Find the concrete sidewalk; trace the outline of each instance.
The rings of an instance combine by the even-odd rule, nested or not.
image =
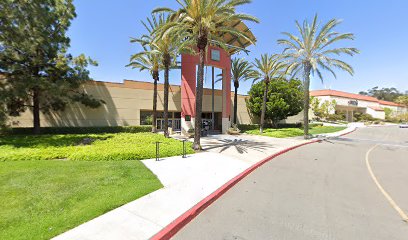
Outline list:
[[[219,135],[202,138],[202,145],[205,152],[190,155],[186,158],[178,157],[172,157],[156,161],[152,159],[142,161],[160,180],[165,187],[122,206],[92,220],[62,234],[54,238],[59,240],[68,239],[85,240],[96,239],[100,240],[107,239],[148,239],[158,232],[196,204],[233,178],[254,164],[271,155],[287,148],[304,143],[306,140],[296,139],[282,139],[259,136],[247,135],[232,136],[228,135]]]

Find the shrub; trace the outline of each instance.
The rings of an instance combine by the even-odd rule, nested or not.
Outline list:
[[[304,125],[300,122],[296,122],[298,123],[279,123],[277,124],[277,128],[300,128]]]
[[[44,134],[86,134],[109,133],[134,133],[151,132],[151,126],[143,125],[141,126],[114,126],[92,127],[45,127],[41,128],[41,133]],[[32,128],[12,128],[9,132],[9,134],[22,135],[28,135],[32,134]]]
[[[242,131],[244,132],[246,131],[255,130],[260,128],[260,125],[258,124],[238,124],[238,128]]]
[[[332,114],[327,117],[327,120],[332,121],[341,121],[345,119],[345,118],[342,114],[338,113],[336,114]]]
[[[365,122],[366,121],[373,121],[375,120],[371,115],[366,113],[361,113],[358,112],[354,113],[354,121],[360,122],[361,121]]]

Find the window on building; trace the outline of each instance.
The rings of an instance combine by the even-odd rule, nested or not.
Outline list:
[[[181,118],[181,112],[174,112],[174,118]]]
[[[152,123],[153,112],[151,111],[140,111],[140,125],[151,125]]]

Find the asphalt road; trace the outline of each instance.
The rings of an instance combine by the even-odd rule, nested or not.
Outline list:
[[[226,193],[175,235],[173,239],[224,239],[228,240],[259,239],[309,239],[330,240],[335,239],[356,240],[408,240],[408,222],[402,220],[408,213],[408,129],[400,129],[396,127],[361,128],[353,133],[340,138],[331,139],[318,143],[308,145],[289,152],[274,159],[253,172]]]

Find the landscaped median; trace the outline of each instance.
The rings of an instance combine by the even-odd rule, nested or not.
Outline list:
[[[0,239],[48,239],[124,204],[141,197],[162,187],[157,177],[138,160],[156,157],[155,143],[159,140],[161,157],[173,156],[182,154],[182,142],[172,139],[166,139],[161,134],[143,133],[118,133],[114,134],[78,134],[56,135],[42,135],[38,136],[26,135],[4,136],[0,137]],[[191,147],[187,147],[188,153],[192,153]]]

